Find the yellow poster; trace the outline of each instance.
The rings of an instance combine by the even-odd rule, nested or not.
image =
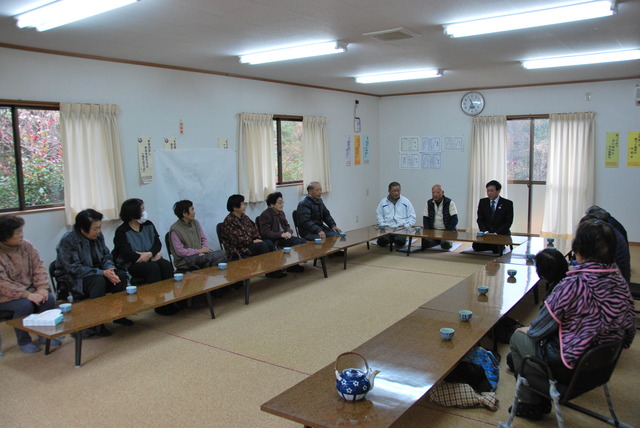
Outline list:
[[[606,138],[605,167],[619,167],[619,140],[620,136],[619,132],[606,132]]]
[[[361,163],[361,143],[360,136],[358,135],[354,135],[354,164],[356,165],[360,165]]]
[[[633,132],[628,132],[628,145],[627,167],[640,167],[640,131]]]

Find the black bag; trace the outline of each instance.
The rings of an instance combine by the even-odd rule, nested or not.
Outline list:
[[[465,361],[461,361],[445,379],[447,382],[456,383],[462,383],[470,385],[476,392],[488,392],[492,391],[492,387],[488,380],[484,369],[481,365]]]
[[[489,338],[493,339],[494,333],[498,342],[508,344],[510,343],[510,339],[515,330],[523,326],[522,324],[512,318],[506,316],[501,318],[494,328],[489,331],[488,336]]]
[[[542,359],[552,366],[558,363],[562,364],[561,352],[560,351],[559,337],[557,333],[548,336],[538,342],[536,350],[536,356]]]

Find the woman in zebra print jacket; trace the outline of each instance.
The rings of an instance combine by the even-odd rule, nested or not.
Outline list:
[[[567,381],[581,356],[590,348],[599,344],[625,338],[625,348],[629,347],[635,335],[635,316],[630,289],[615,263],[616,236],[610,225],[599,220],[590,219],[580,222],[572,245],[578,264],[553,290],[546,299],[538,316],[529,327],[519,328],[513,335],[510,342],[516,374],[521,368],[523,356],[536,355],[550,362],[555,375],[562,381]],[[524,387],[516,415],[532,419],[541,419],[543,414],[550,412],[550,403]],[[557,353],[560,358],[554,363],[546,352],[545,342],[558,343]],[[527,377],[547,378],[543,372],[532,373],[527,370]]]

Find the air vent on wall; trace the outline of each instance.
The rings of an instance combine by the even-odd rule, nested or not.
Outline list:
[[[415,38],[420,36],[420,34],[414,33],[401,27],[397,28],[372,32],[364,33],[363,32],[363,36],[370,37],[383,42],[402,40]]]

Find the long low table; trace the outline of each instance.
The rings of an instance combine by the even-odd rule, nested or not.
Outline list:
[[[517,246],[527,241],[528,237],[524,236],[510,235],[501,235],[491,234],[477,235],[477,233],[428,229],[421,229],[419,232],[414,229],[398,228],[389,232],[394,235],[407,236],[409,242],[407,252],[407,256],[411,254],[412,238],[455,241],[479,243],[503,246]]]
[[[329,365],[260,406],[261,410],[312,427],[333,427],[345,425],[353,425],[363,427],[388,427],[395,423],[406,411],[429,391],[435,383],[444,378],[477,342],[516,304],[534,287],[539,280],[534,267],[500,263],[490,263],[480,271],[470,276],[432,300],[423,304],[415,311],[358,347],[354,351],[366,357],[370,367],[382,372],[376,377],[374,387],[364,400],[357,402],[347,402],[340,398],[335,390],[334,364]],[[456,329],[453,341],[443,341],[438,334],[441,327],[450,327]],[[463,309],[473,310],[473,316],[469,322],[460,321],[458,311]],[[480,296],[477,291],[477,285],[488,285],[490,289],[488,295]],[[509,278],[507,272],[510,268],[517,271],[515,278]]]

